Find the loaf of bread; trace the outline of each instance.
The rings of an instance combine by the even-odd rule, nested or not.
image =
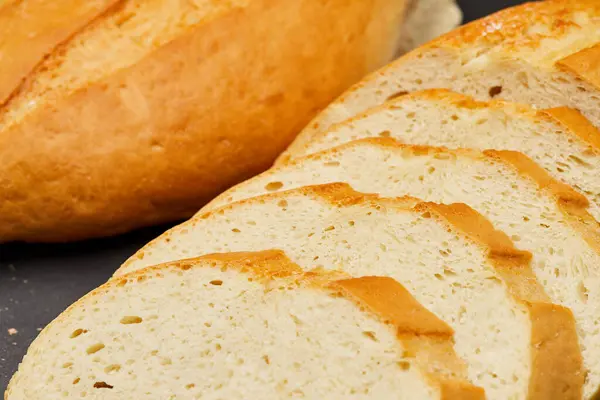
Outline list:
[[[63,396],[122,400],[140,392],[140,398],[339,398],[589,400],[600,399],[600,168],[600,77],[596,67],[600,46],[600,3],[594,0],[546,0],[505,10],[426,44],[360,82],[317,117],[271,169],[222,193],[186,222],[164,233],[127,260],[107,283],[75,304],[39,335],[11,383],[5,400],[21,400]],[[406,5],[404,30],[433,32],[453,22],[456,14],[440,12],[447,0],[425,0]],[[366,7],[382,6],[370,18],[397,18],[389,13],[391,1],[373,0]],[[269,2],[233,5],[240,13],[267,12]],[[394,47],[410,46],[428,38],[403,32]],[[273,135],[244,137],[255,146],[272,146]],[[4,118],[21,103],[27,113],[26,98],[16,94]],[[122,88],[129,104],[143,104],[127,85]],[[179,151],[180,164],[170,164],[176,178],[187,162]],[[214,21],[229,17],[228,4]],[[312,64],[302,64],[312,78]],[[141,182],[130,187],[134,191],[146,186]],[[345,6],[359,13],[361,5]],[[232,114],[232,128],[241,114]]]
[[[402,22],[407,12],[407,0],[324,1],[236,0],[181,0],[59,1],[25,0],[6,5],[0,13],[0,65],[0,99],[6,99],[0,113],[0,242],[16,240],[35,241],[62,241],[114,234],[138,227],[191,216],[207,200],[224,189],[267,168],[306,123],[318,111],[353,82],[393,58],[402,42]],[[27,9],[27,18],[18,17]],[[451,2],[436,0],[443,6]],[[32,51],[22,51],[31,44]]]
[[[495,149],[520,151],[531,158],[555,178],[576,188],[590,200],[589,212],[600,221],[600,131],[576,110],[564,107],[540,110],[499,100],[484,102],[474,101],[471,97],[440,89],[415,92],[393,99],[319,133],[303,147],[299,147],[289,156],[296,157],[317,152],[354,140],[370,137],[391,137],[403,143],[421,145],[444,146],[452,148]]]
[[[489,399],[544,398],[554,392],[564,393],[569,398],[580,396],[583,379],[579,347],[571,312],[567,309],[550,303],[548,296],[534,277],[529,265],[530,254],[516,249],[506,235],[494,230],[490,223],[470,208],[462,204],[448,205],[421,203],[413,198],[385,199],[353,192],[347,185],[334,184],[324,186],[310,187],[248,199],[201,215],[173,229],[146,246],[117,272],[117,276],[159,263],[216,252],[259,251],[279,247],[296,263],[332,270],[340,269],[354,276],[374,275],[391,277],[404,286],[415,299],[454,329],[457,354],[467,363],[469,380],[484,388]]]
[[[88,398],[105,400],[142,399],[268,399],[302,397],[316,399],[342,399],[353,398],[378,399],[391,398],[413,400],[483,400],[483,391],[466,381],[464,364],[454,355],[451,328],[422,306],[395,280],[383,277],[349,277],[339,273],[325,271],[305,273],[278,251],[252,254],[215,255],[145,269],[109,282],[78,301],[41,332],[8,388],[6,400],[31,400]]]
[[[576,316],[587,375],[586,399],[600,387],[600,322],[597,311],[600,307],[600,237],[600,224],[586,211],[587,199],[571,188],[551,178],[544,170],[520,153],[505,151],[446,150],[438,148],[401,145],[390,138],[372,138],[352,142],[334,149],[296,160],[269,171],[234,188],[210,204],[208,208],[217,208],[232,201],[238,201],[265,193],[330,182],[346,182],[359,191],[376,193],[386,196],[412,195],[427,201],[446,203],[466,203],[490,220],[496,228],[506,233],[519,248],[533,252],[533,271],[553,302],[571,308]],[[422,235],[416,241],[428,236]],[[373,241],[376,236],[369,235]]]
[[[595,126],[600,127],[600,78],[597,61],[600,56],[600,3],[596,0],[548,0],[528,3],[502,11],[466,25],[426,44],[371,75],[347,91],[309,124],[290,148],[292,151],[308,141],[318,132],[398,95],[418,90],[434,88],[446,88],[484,100],[498,98],[529,104],[541,108],[566,106],[580,110]]]

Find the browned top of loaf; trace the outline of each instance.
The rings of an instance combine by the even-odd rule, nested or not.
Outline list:
[[[251,0],[246,7],[234,9],[194,28],[135,63],[81,89],[52,99],[52,103],[36,108],[21,121],[0,133],[0,188],[0,240],[63,241],[116,234],[134,228],[182,218],[193,214],[204,202],[228,187],[266,169],[311,117],[350,84],[392,56],[405,3],[397,0],[368,0],[357,2],[338,0],[323,2],[309,0],[293,1]],[[278,21],[271,26],[263,21]]]
[[[118,4],[122,0],[30,0],[18,1],[14,0],[0,6],[0,105],[9,99],[11,94],[35,67],[39,63],[58,45],[66,41],[91,21],[113,6]]]
[[[445,36],[442,42],[451,43],[461,46],[474,43],[484,43],[490,45],[501,45],[507,48],[514,48],[518,46],[539,47],[541,40],[547,37],[560,37],[581,25],[577,13],[584,13],[592,17],[600,16],[600,3],[595,0],[547,0],[545,1],[534,1],[502,10],[466,25]],[[529,29],[534,25],[542,25],[548,29],[534,34]]]

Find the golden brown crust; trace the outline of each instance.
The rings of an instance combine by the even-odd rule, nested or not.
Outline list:
[[[521,47],[535,48],[540,46],[544,37],[559,37],[567,33],[570,29],[578,27],[576,14],[581,11],[593,16],[600,16],[600,4],[595,0],[548,0],[531,2],[505,9],[468,24],[435,40],[432,45],[445,45],[460,47],[475,43],[493,46],[500,44],[509,50]],[[528,30],[533,24],[543,25],[546,29],[544,35],[532,33]]]
[[[570,309],[552,304],[544,303],[529,303],[528,307],[532,320],[532,367],[538,370],[545,369],[545,374],[536,374],[531,377],[529,389],[529,399],[569,399],[576,400],[582,398],[583,387],[585,375],[583,368],[583,364],[576,331],[573,327],[576,323]]]
[[[440,216],[451,225],[462,232],[473,240],[485,246],[488,250],[490,257],[501,257],[517,259],[524,263],[528,263],[531,259],[531,253],[516,249],[510,239],[504,232],[496,230],[491,223],[487,219],[467,205],[462,203],[457,203],[448,205],[429,202],[418,204],[414,209],[419,212],[424,213],[431,212]]]
[[[26,0],[11,2],[0,6],[0,56],[0,74],[0,104],[4,103],[18,86],[34,68],[40,62],[60,44],[75,34],[92,20],[124,0],[55,0],[51,1],[43,0]]]
[[[459,382],[453,381],[445,381],[441,387],[441,400],[477,400],[486,398],[485,393],[482,389],[475,386]]]
[[[588,199],[570,186],[560,182],[553,178],[540,166],[522,153],[511,151],[488,150],[481,152],[465,149],[451,150],[441,147],[406,145],[390,138],[368,138],[354,141],[322,153],[303,157],[317,159],[324,156],[328,153],[340,151],[348,147],[359,146],[365,143],[372,145],[398,149],[398,151],[409,152],[416,155],[423,154],[438,154],[449,157],[465,156],[475,159],[481,159],[482,155],[494,161],[502,163],[515,170],[522,176],[535,182],[539,189],[545,191],[555,199],[560,210],[566,216],[566,220],[596,252],[600,252],[600,223],[593,218],[587,210],[589,203]],[[301,163],[302,158],[290,162],[293,163]]]
[[[554,197],[581,207],[586,208],[590,205],[586,197],[568,185],[560,182],[550,176],[545,169],[541,167],[531,159],[520,152],[503,150],[487,150],[482,153],[491,158],[495,159],[510,165],[514,168],[521,174],[536,182],[540,190],[545,190],[550,192]]]
[[[208,218],[215,213],[221,213],[225,210],[233,208],[239,203],[266,202],[274,198],[279,198],[289,192],[325,201],[330,204],[341,207],[354,205],[355,204],[370,203],[374,206],[383,205],[398,208],[409,208],[421,202],[421,200],[410,196],[404,196],[396,198],[382,198],[378,194],[357,192],[349,184],[342,182],[336,182],[324,184],[305,186],[297,188],[261,195],[257,197],[242,200],[197,214],[192,220],[196,218],[204,219]],[[268,171],[263,174],[269,174]]]
[[[508,289],[516,299],[528,307],[532,326],[531,354],[532,358],[532,371],[529,387],[529,398],[534,399],[550,398],[559,393],[561,398],[580,399],[584,382],[583,363],[574,318],[570,310],[564,307],[548,303],[550,299],[530,268],[531,253],[516,249],[506,234],[496,230],[488,220],[465,204],[446,205],[431,203],[423,203],[414,208],[420,212],[436,213],[447,221],[451,226],[487,248],[490,261],[506,284]]]
[[[584,382],[583,364],[574,317],[569,309],[549,303],[549,298],[535,277],[529,265],[531,254],[524,251],[517,250],[505,234],[494,229],[491,223],[481,215],[464,204],[445,205],[432,203],[421,203],[414,208],[417,212],[424,213],[428,212],[435,213],[446,221],[452,229],[459,231],[488,248],[490,260],[504,280],[509,290],[517,300],[526,305],[529,310],[532,327],[531,342],[532,371],[529,388],[529,399],[544,399],[560,393],[560,398],[569,399],[580,399]],[[449,336],[453,333],[450,328],[428,311],[421,307],[402,286],[391,278],[366,277],[335,282],[334,285],[339,286],[357,298],[362,305],[397,327],[399,334],[403,334],[402,327],[415,336],[423,334],[442,336]],[[452,385],[445,389],[452,393],[456,388]]]
[[[597,88],[600,88],[600,43],[599,43],[574,53],[556,62],[557,67],[574,75],[581,80],[590,84]]]
[[[459,108],[470,109],[483,109],[487,108],[498,109],[503,109],[507,106],[518,109],[520,112],[525,113],[533,114],[531,108],[525,105],[498,100],[484,101],[477,100],[470,96],[455,92],[451,90],[442,88],[436,88],[434,89],[427,89],[411,92],[387,101],[383,104],[377,107],[372,108],[371,110],[391,108],[392,110],[395,105],[400,105],[407,100],[416,100],[423,99],[433,101],[443,101]],[[370,114],[369,109],[362,114]]]
[[[600,152],[600,130],[596,127],[578,111],[567,107],[557,107],[555,108],[540,110],[538,113],[539,115],[550,119],[562,127],[567,132],[577,136],[591,147],[593,151]]]
[[[488,258],[496,270],[506,283],[508,289],[515,298],[528,302],[550,302],[549,298],[530,267],[532,256],[530,252],[517,249],[509,238],[504,232],[496,230],[490,221],[466,204],[458,203],[448,205],[428,202],[420,204],[414,209],[422,213],[428,213],[436,215],[449,225],[452,229],[460,232],[487,250]]]
[[[382,321],[392,326],[405,347],[405,355],[413,360],[428,376],[431,383],[439,386],[442,398],[453,399],[462,399],[466,398],[481,399],[485,398],[484,390],[465,381],[466,371],[466,365],[457,356],[453,348],[453,337],[454,331],[447,324],[421,305],[401,284],[392,278],[388,277],[369,276],[365,277],[336,280],[329,283],[328,288],[338,294],[355,301],[361,308],[369,311],[375,315]],[[446,369],[437,369],[437,363],[444,365]]]
[[[208,199],[224,189],[267,168],[317,110],[327,104],[349,84],[391,57],[404,6],[404,0],[330,1],[325,4],[313,1],[285,2],[270,0],[252,0],[246,8],[234,10],[193,30],[145,57],[138,63],[38,109],[18,124],[0,134],[0,188],[0,240],[61,241],[114,234],[138,227],[189,216]],[[143,115],[128,107],[126,97],[133,92],[141,99],[146,111]],[[264,25],[264,20],[279,21],[272,29]]]
[[[386,277],[372,276],[368,277],[354,278],[332,282],[329,287],[352,299],[387,323],[394,327],[398,335],[425,335],[450,339],[455,332],[448,325],[424,307],[399,283],[392,278]]]

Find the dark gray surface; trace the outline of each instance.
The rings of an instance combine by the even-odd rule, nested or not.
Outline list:
[[[168,227],[159,227],[136,232],[115,238],[64,245],[28,245],[22,244],[0,245],[0,397],[30,343],[41,329],[70,304],[105,281],[123,261],[149,240],[163,232]],[[502,8],[521,3],[519,0],[459,0],[467,21],[481,17]],[[18,332],[12,336],[7,332],[13,327]]]

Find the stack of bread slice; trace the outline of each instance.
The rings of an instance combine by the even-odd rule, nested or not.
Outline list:
[[[509,9],[463,27],[412,52],[358,84],[319,115],[271,169],[223,193],[190,219],[154,240],[125,262],[108,283],[79,301],[45,329],[32,346],[7,391],[7,400],[86,397],[107,399],[136,398],[203,398],[480,399],[595,399],[600,393],[600,74],[594,69],[600,46],[600,5],[594,0],[548,0]]]

